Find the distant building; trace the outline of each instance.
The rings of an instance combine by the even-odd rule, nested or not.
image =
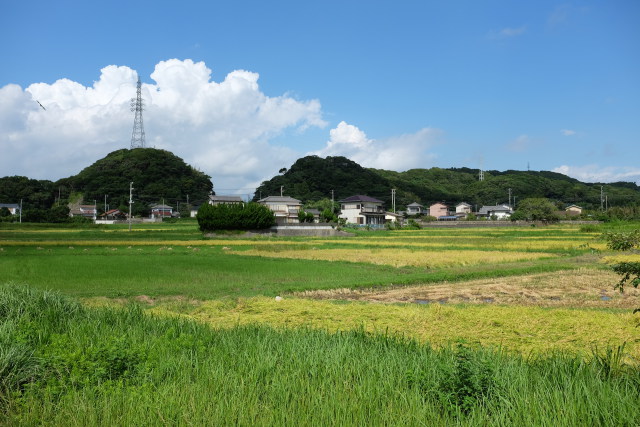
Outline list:
[[[126,219],[126,214],[125,214],[118,209],[112,209],[108,211],[99,215],[100,219],[109,220],[119,220]]]
[[[97,214],[97,209],[96,205],[74,205],[70,207],[69,217],[75,217],[79,216],[94,220],[96,220]]]
[[[455,213],[458,214],[470,214],[472,211],[472,207],[470,204],[464,202],[458,203],[455,208]]]
[[[20,213],[20,208],[19,204],[0,204],[0,209],[4,208],[8,209],[11,214],[12,215],[16,215]]]
[[[213,205],[226,204],[240,204],[244,203],[243,199],[239,196],[228,196],[220,195],[222,196],[214,195],[210,195],[209,198],[209,204]]]
[[[576,205],[571,205],[567,207],[566,206],[565,211],[566,213],[572,215],[579,215],[581,214],[583,209],[580,207]]]
[[[425,213],[424,206],[416,202],[415,202],[408,205],[407,206],[406,214],[409,215],[420,215],[424,213]]]
[[[482,206],[477,215],[483,217],[490,218],[494,216],[498,219],[505,219],[510,217],[512,213],[512,209],[507,205],[497,205],[493,206]]]
[[[341,205],[341,212],[339,217],[345,219],[347,223],[362,225],[381,225],[385,223],[385,218],[386,214],[383,201],[364,195],[355,195],[339,201]]]
[[[280,224],[295,223],[299,223],[298,214],[302,208],[302,204],[300,200],[286,196],[269,196],[259,200],[258,203],[266,206],[275,213],[276,223]]]
[[[447,206],[443,203],[438,202],[433,204],[429,207],[429,215],[436,218],[445,217],[449,214]]]
[[[149,216],[153,219],[158,218],[171,218],[173,215],[173,207],[167,205],[161,204],[157,204],[159,205],[152,206],[151,209],[151,216]]]

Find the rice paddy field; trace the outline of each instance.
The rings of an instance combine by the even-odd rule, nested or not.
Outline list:
[[[630,287],[623,294],[613,289],[620,278],[609,269],[615,262],[637,262],[638,254],[607,251],[602,232],[638,229],[638,224],[628,223],[595,226],[557,225],[544,227],[436,228],[417,230],[355,231],[353,237],[325,238],[246,237],[238,233],[205,238],[194,221],[171,224],[127,226],[90,226],[69,228],[47,225],[0,224],[0,423],[10,425],[211,425],[640,425],[640,313],[632,313],[640,304],[639,291]]]

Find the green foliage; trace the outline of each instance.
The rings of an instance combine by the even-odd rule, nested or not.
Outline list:
[[[304,210],[300,210],[298,213],[298,219],[300,223],[313,223],[314,221],[314,216],[313,214],[309,212],[305,212]]]
[[[407,226],[405,226],[409,229],[413,229],[417,230],[422,228],[421,227],[419,223],[412,218],[410,218],[407,223]]]
[[[165,199],[165,203],[173,204],[177,201],[186,201],[188,194],[190,202],[199,203],[206,201],[213,188],[210,177],[188,165],[180,158],[167,151],[151,148],[137,148],[132,150],[123,149],[112,152],[74,176],[58,181],[55,185],[61,185],[74,191],[82,191],[85,200],[103,199],[108,194],[108,202],[111,206],[128,205],[130,182],[134,182],[134,215],[138,215],[149,205]]]
[[[635,183],[623,183],[599,184],[585,183],[558,173],[542,171],[485,171],[485,180],[478,181],[479,170],[466,168],[449,168],[414,169],[404,172],[399,172],[376,169],[366,169],[343,157],[328,157],[324,159],[312,155],[300,159],[286,172],[262,183],[255,195],[279,194],[280,186],[284,186],[288,195],[306,201],[327,198],[333,189],[337,199],[359,194],[365,194],[382,200],[389,206],[391,202],[391,188],[397,188],[396,200],[397,206],[405,206],[416,201],[426,205],[443,200],[453,203],[464,201],[473,205],[492,205],[506,200],[509,187],[520,201],[526,198],[545,198],[553,200],[561,206],[576,204],[588,209],[600,207],[600,190],[603,186],[611,206],[611,218],[640,219],[640,189]]]
[[[638,229],[628,232],[607,232],[603,234],[603,238],[606,240],[608,248],[613,250],[620,251],[625,251],[630,250],[636,248],[640,248],[640,229]]]
[[[226,204],[212,205],[205,203],[199,209],[196,217],[201,231],[205,232],[219,230],[256,230],[269,228],[275,224],[275,217],[273,212],[267,207],[258,203],[236,204]]]
[[[558,221],[559,218],[556,213],[557,209],[555,205],[549,199],[543,198],[528,198],[519,202],[517,211],[514,213],[516,217],[530,221],[546,221],[551,222]]]
[[[322,210],[320,217],[322,222],[323,221],[328,223],[331,222],[337,222],[338,220],[338,216],[329,208]]]
[[[317,156],[308,156],[297,160],[284,174],[275,176],[271,179],[262,183],[256,190],[254,201],[258,199],[259,195],[280,194],[280,186],[284,186],[287,195],[301,200],[305,203],[312,201],[328,199],[333,189],[335,199],[339,200],[353,195],[364,194],[383,200],[387,203],[391,203],[390,186],[389,181],[372,170],[366,169],[351,160],[344,157],[328,157],[324,159]],[[331,206],[316,207],[323,209]],[[316,206],[306,205],[311,208]]]

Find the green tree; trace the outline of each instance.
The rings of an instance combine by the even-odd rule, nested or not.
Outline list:
[[[231,205],[229,204],[211,205],[205,202],[199,209],[196,217],[201,231],[205,232],[219,230],[250,230],[265,229],[270,227],[275,224],[275,214],[267,207],[258,203],[236,204]]]
[[[532,221],[557,221],[559,218],[556,213],[557,209],[553,202],[545,198],[527,198],[518,203],[518,208],[514,214],[516,218],[520,218]]]

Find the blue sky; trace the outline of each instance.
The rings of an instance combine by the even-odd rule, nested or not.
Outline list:
[[[34,1],[0,1],[0,175],[22,175],[50,180],[72,175],[113,150],[129,147],[133,122],[128,100],[135,95],[136,72],[141,77],[147,109],[144,114],[147,145],[168,149],[212,176],[216,190],[245,193],[304,155],[346,155],[364,166],[401,170],[422,167],[465,167],[504,170],[555,170],[585,181],[640,181],[640,1],[400,1],[396,2],[364,1],[126,2]]]

